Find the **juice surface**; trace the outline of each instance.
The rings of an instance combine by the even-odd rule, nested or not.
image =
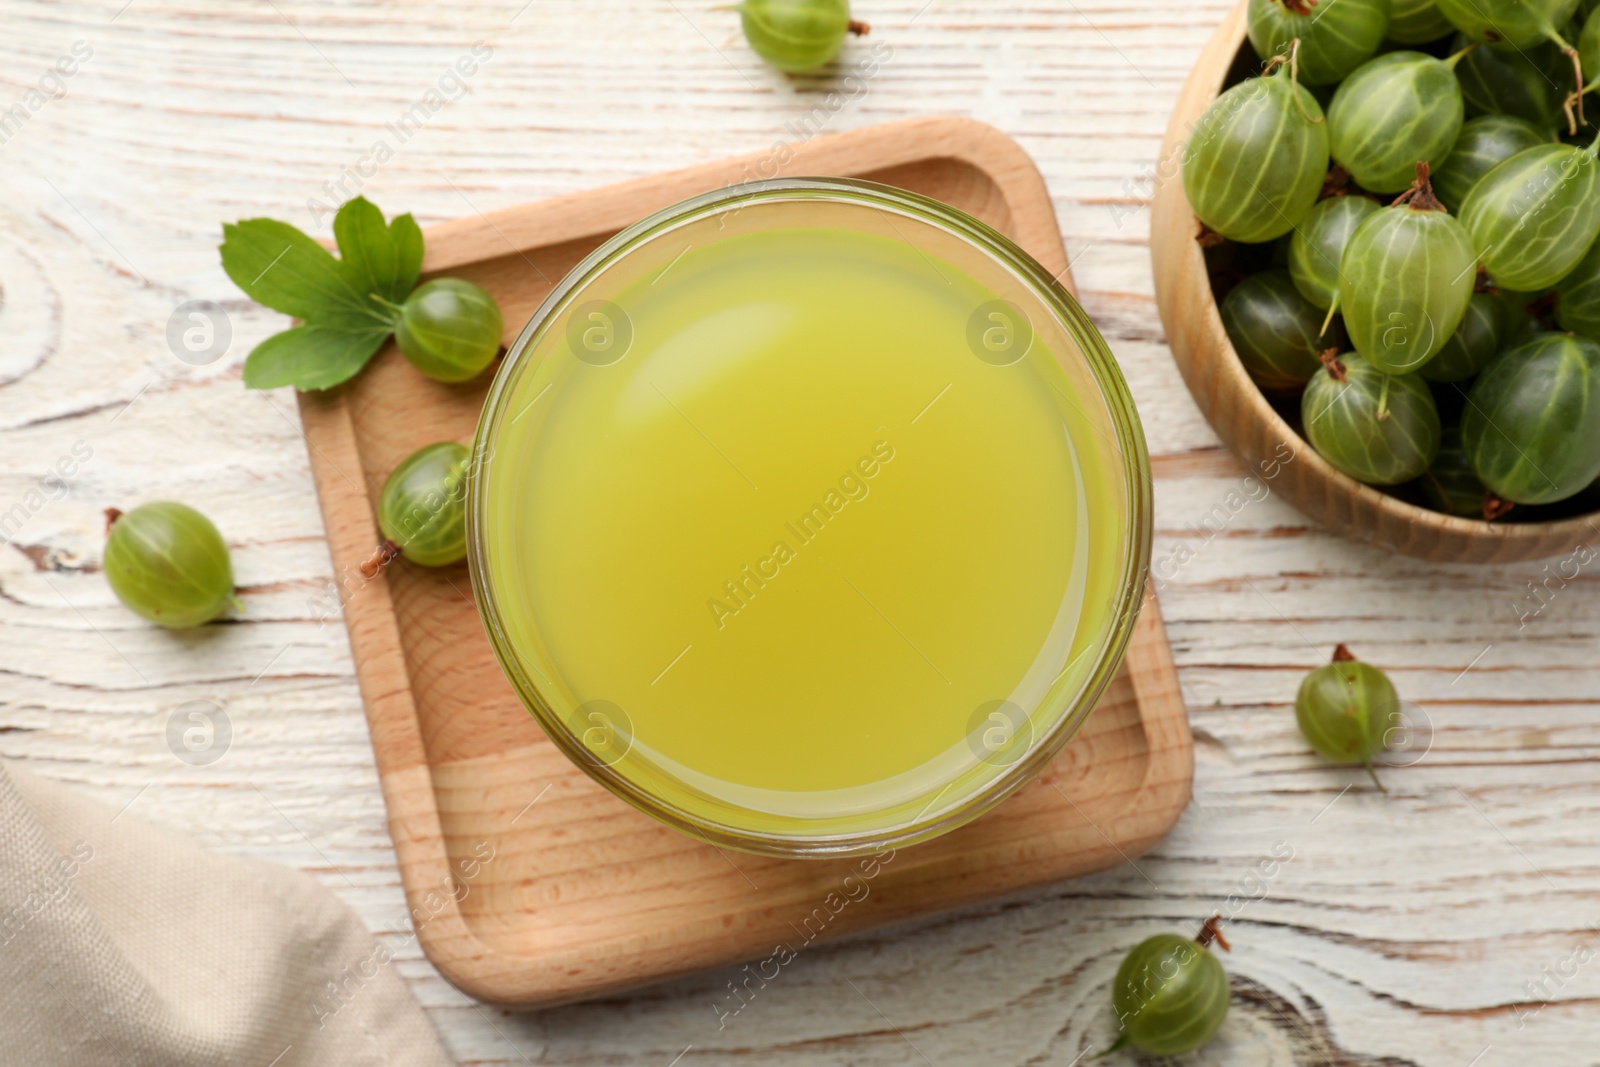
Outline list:
[[[613,771],[690,816],[759,832],[841,832],[956,804],[1006,768],[1005,747],[1047,732],[1081,682],[1108,624],[1127,523],[1099,396],[1083,396],[1040,338],[1023,359],[1002,367],[979,357],[974,315],[997,297],[964,270],[902,241],[848,229],[788,227],[694,244],[660,270],[605,293],[609,318],[579,320],[632,336],[621,359],[602,365],[574,356],[574,329],[552,329],[540,345],[541,362],[515,382],[494,440],[483,513],[487,579],[500,608],[504,637],[542,704],[596,744]]]

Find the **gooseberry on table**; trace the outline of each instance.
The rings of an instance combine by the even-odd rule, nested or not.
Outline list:
[[[1343,643],[1337,646],[1330,662],[1312,671],[1303,679],[1294,702],[1297,724],[1314,751],[1337,764],[1363,764],[1380,790],[1384,789],[1373,769],[1372,759],[1387,747],[1389,738],[1402,724],[1400,700],[1385,672],[1357,659]]]
[[[107,538],[103,554],[103,568],[114,593],[129,608],[142,617],[170,629],[199,626],[220,616],[230,604],[236,604],[230,553],[217,528],[201,512],[181,503],[159,500],[125,512],[107,508]]]
[[[1227,972],[1208,946],[1214,941],[1225,948],[1229,946],[1218,930],[1220,915],[1207,921],[1194,940],[1170,933],[1156,934],[1132,948],[1119,967],[1113,983],[1112,998],[1122,1034],[1102,1056],[1129,1044],[1148,1054],[1162,1056],[1176,1055],[1200,1048],[1214,1037],[1228,1013],[1230,994]]]
[[[745,0],[737,6],[744,35],[754,51],[771,66],[789,73],[803,73],[823,66],[836,56],[848,34],[866,34],[870,28],[865,24],[851,20],[849,0]]]

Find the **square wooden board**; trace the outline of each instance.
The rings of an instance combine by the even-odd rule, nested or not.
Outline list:
[[[390,344],[354,382],[322,394],[300,394],[300,407],[407,899],[421,944],[441,973],[470,996],[510,1006],[534,1007],[572,1001],[736,961],[762,960],[787,947],[1020,891],[1112,866],[1145,851],[1174,824],[1190,795],[1193,750],[1186,716],[1155,596],[1149,593],[1122,669],[1077,737],[1039,778],[975,823],[865,866],[858,860],[780,860],[724,851],[660,824],[603,790],[561,754],[525,711],[495,661],[472,601],[465,565],[433,571],[400,561],[369,582],[359,572],[379,541],[372,506],[388,473],[415,448],[444,438],[470,443],[491,376],[458,387],[436,383],[417,373]],[[892,123],[441,225],[428,230],[424,277],[445,274],[476,280],[501,302],[509,344],[551,288],[586,254],[625,226],[689,196],[751,178],[802,175],[854,176],[899,186],[956,205],[1013,238],[1070,287],[1065,252],[1044,180],[1020,146],[994,128],[962,118],[931,118]]]

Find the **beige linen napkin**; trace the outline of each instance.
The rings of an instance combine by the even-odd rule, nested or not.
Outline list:
[[[394,971],[388,955],[350,910],[313,879],[289,868],[213,855],[129,815],[120,814],[10,765],[0,764],[0,1066],[31,1067],[311,1067],[449,1067],[436,1035]]]

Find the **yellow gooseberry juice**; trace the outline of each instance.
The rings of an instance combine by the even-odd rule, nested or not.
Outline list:
[[[571,290],[503,370],[477,443],[484,460],[474,491],[475,576],[500,658],[523,697],[568,752],[645,810],[740,847],[783,852],[785,840],[838,851],[915,826],[943,829],[1039,750],[1110,673],[1138,601],[1128,574],[1140,564],[1142,507],[1127,475],[1130,451],[1144,464],[1136,422],[1132,444],[1068,332],[1010,270],[926,222],[879,208],[824,199],[760,201],[662,230]]]

